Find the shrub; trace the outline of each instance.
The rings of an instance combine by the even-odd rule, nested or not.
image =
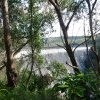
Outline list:
[[[100,82],[94,74],[92,73],[86,74],[82,73],[77,75],[71,74],[64,78],[58,81],[57,85],[56,83],[55,86],[54,85],[53,90],[57,92],[60,91],[65,93],[65,97],[63,97],[67,100],[99,100],[100,96]]]

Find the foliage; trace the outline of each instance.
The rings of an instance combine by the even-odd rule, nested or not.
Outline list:
[[[49,78],[47,79],[44,75],[44,78],[40,76],[36,76],[32,75],[32,77],[28,86],[27,88],[25,85],[23,79],[21,79],[20,83],[14,88],[9,88],[5,86],[3,82],[0,82],[0,100],[99,100],[100,96],[100,82],[95,75],[94,75],[93,72],[87,74],[81,73],[76,75],[74,74],[70,74],[68,75],[64,78],[59,79],[56,83],[52,88],[48,88],[48,84],[46,82]],[[63,97],[59,96],[62,94],[63,94]],[[50,82],[49,84],[51,84]]]
[[[77,75],[71,74],[64,78],[58,81],[57,85],[56,83],[55,85],[53,89],[55,90],[53,91],[60,91],[65,93],[65,98],[68,100],[99,100],[100,96],[100,82],[97,78],[93,73],[83,74],[85,73],[81,73]]]
[[[49,69],[51,72],[53,77],[57,79],[58,78],[59,78],[63,77],[67,75],[67,70],[66,68],[63,64],[59,64],[61,63],[54,61],[56,62],[52,62],[50,65],[50,69]]]
[[[0,100],[58,100],[60,99],[55,99],[57,98],[53,95],[52,90],[48,89],[49,90],[43,90],[31,92],[28,90],[24,88],[26,87],[22,86],[18,86],[20,87],[16,87],[16,88],[12,90],[8,89],[1,89],[0,92]]]
[[[14,88],[9,88],[4,85],[4,83],[0,82],[0,100],[60,100],[53,94],[55,94],[52,89],[48,88],[47,87],[47,82],[46,84],[47,79],[44,75],[43,77],[37,76],[32,76],[32,77],[28,86],[27,88],[24,83],[26,82],[22,81],[24,79],[21,79],[20,83]],[[44,79],[46,80],[43,80]]]
[[[98,77],[92,72],[87,71],[87,73],[82,73],[74,75],[75,74],[68,74],[67,71],[66,67],[64,65],[57,62],[54,62],[50,64],[49,69],[51,71],[52,77],[49,74],[45,75],[40,74],[40,76],[38,75],[32,74],[28,84],[26,87],[26,81],[30,71],[25,72],[24,75],[20,74],[20,80],[18,84],[15,88],[10,88],[6,87],[3,82],[0,82],[0,100],[57,100],[61,99],[59,97],[61,93],[65,93],[64,94],[62,99],[69,100],[99,100],[100,96],[100,82]],[[30,53],[28,56],[30,61],[31,56],[35,59],[32,59],[30,63],[35,62],[36,67],[41,71],[40,67],[43,63],[44,62],[43,57],[39,54],[42,46],[42,36],[45,32],[48,27],[53,27],[52,24],[55,17],[55,15],[52,9],[53,8],[48,9],[44,7],[46,9],[42,11],[39,10],[41,9],[40,0],[31,0],[33,1],[33,5],[26,0],[29,5],[25,6],[23,4],[21,0],[8,0],[9,4],[10,26],[12,34],[13,48],[15,50],[17,50],[23,44],[27,41],[29,42],[27,43],[29,47],[33,47],[31,49],[35,51]],[[63,14],[63,11],[66,10],[67,15],[74,11],[77,6],[79,2],[76,2],[76,0],[58,0],[59,5],[61,9],[61,14]],[[2,27],[0,27],[0,50],[1,52],[4,48]],[[79,8],[78,12],[82,12],[80,11],[84,8],[84,4],[80,6],[82,9]],[[54,82],[54,86],[52,89],[51,84],[53,82]],[[81,42],[81,37],[79,41],[77,38],[77,42],[78,44],[80,40]],[[54,45],[54,40],[52,44]]]

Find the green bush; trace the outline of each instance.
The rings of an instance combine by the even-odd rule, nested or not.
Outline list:
[[[81,73],[76,75],[74,74],[66,74],[66,76],[62,78],[61,76],[60,80],[58,77],[55,81],[56,83],[52,88],[48,88],[48,84],[49,85],[51,84],[50,80],[51,76],[50,78],[47,74],[47,76],[42,76],[32,75],[32,76],[29,82],[28,86],[25,86],[25,81],[28,74],[28,73],[25,74],[21,79],[21,80],[18,85],[14,88],[5,87],[7,86],[2,82],[0,82],[0,100],[99,100],[100,98],[100,79],[91,71],[88,73]],[[62,96],[60,95],[63,94]]]
[[[92,73],[86,74],[82,73],[77,75],[71,74],[64,78],[58,81],[53,88],[53,90],[57,92],[60,91],[63,93],[64,91],[65,95],[64,98],[67,100],[100,100],[100,80],[96,78],[98,77],[94,76],[96,75]]]

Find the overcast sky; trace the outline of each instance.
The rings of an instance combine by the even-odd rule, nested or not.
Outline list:
[[[89,29],[88,20],[84,22],[85,21],[81,19],[77,21],[72,21],[69,28],[68,33],[69,36],[80,36],[84,35],[84,23],[85,25],[85,32],[88,36],[89,32],[88,34]],[[62,32],[61,31],[61,27],[60,29],[59,23],[55,22],[57,23],[53,24],[54,27],[53,28],[55,31],[45,36],[48,37],[59,37],[60,36]]]
[[[76,21],[72,21],[69,27],[68,34],[70,36],[80,36],[84,35],[84,33],[87,35],[89,35],[89,27],[88,22],[89,24],[88,19],[86,20],[87,19],[83,19],[85,18],[81,15],[82,16],[81,19],[80,19]],[[47,33],[50,33],[45,36],[48,37],[59,37],[61,34],[62,33],[58,22],[57,19],[54,24],[53,22],[53,30],[56,30],[54,32],[50,32],[48,28],[47,31]],[[100,20],[100,0],[97,0],[96,9],[95,8],[96,14],[94,17],[97,19],[95,20]],[[88,18],[88,17],[87,13],[89,12],[83,14],[83,15]],[[23,0],[21,1],[24,1],[25,4],[28,4],[26,3],[25,2],[24,0]],[[93,0],[92,0],[93,2],[95,1]],[[85,28],[85,32],[84,30]]]
[[[81,15],[82,16],[81,19],[80,19],[76,21],[72,21],[69,28],[68,33],[69,36],[80,36],[84,35],[84,33],[87,35],[89,35],[89,28],[88,15],[87,16],[88,12],[87,13],[85,12],[82,14],[87,18],[83,19],[85,18]],[[45,36],[48,37],[59,37],[61,33],[61,31],[58,21],[57,21],[53,24],[54,28],[52,29],[57,30]],[[96,6],[95,5],[96,9],[95,8],[96,15],[92,17],[98,21],[100,21],[100,0],[98,0]],[[98,23],[99,25],[100,27],[100,22]],[[98,31],[100,28],[99,26]],[[97,32],[100,33],[100,31]],[[85,28],[85,32],[84,30]]]

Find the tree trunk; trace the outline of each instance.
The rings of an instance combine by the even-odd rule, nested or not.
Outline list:
[[[16,74],[15,70],[16,72],[15,67],[12,54],[12,45],[11,41],[12,43],[11,39],[10,26],[9,21],[8,6],[8,1],[6,0],[1,0],[1,4],[2,10],[3,21],[4,35],[4,39],[6,54],[7,59],[6,64],[6,69],[7,81],[7,85],[11,87],[15,86],[15,85],[17,81],[17,72]]]
[[[91,6],[90,0],[86,0],[88,6],[88,10],[89,10],[89,28],[90,28],[91,37],[92,37],[93,48],[96,53],[98,51],[96,50],[96,41],[95,42],[94,33],[93,33],[93,10],[95,9],[92,7],[95,6],[95,4]],[[95,0],[96,1],[96,0]],[[95,3],[96,3],[96,2]]]
[[[64,36],[64,41],[65,41],[65,47],[68,54],[68,55],[72,64],[72,66],[74,66],[73,69],[75,73],[79,73],[80,72],[78,68],[77,63],[75,59],[75,57],[73,52],[69,43],[68,43],[68,34],[67,34],[66,25],[64,24],[64,21],[63,22],[62,16],[60,10],[58,3],[56,3],[57,1],[55,0],[56,1],[55,3],[52,0],[49,0],[54,7],[59,21],[60,27],[61,27]],[[56,3],[56,4],[55,3]]]
[[[100,76],[100,59],[99,59],[96,45],[96,41],[94,37],[95,33],[94,35],[93,28],[93,12],[95,5],[96,7],[97,0],[95,0],[93,4],[91,6],[90,0],[86,0],[88,6],[89,16],[89,26],[92,39],[92,42],[93,46],[91,48],[93,52],[96,57],[97,63],[96,69],[99,76]]]

